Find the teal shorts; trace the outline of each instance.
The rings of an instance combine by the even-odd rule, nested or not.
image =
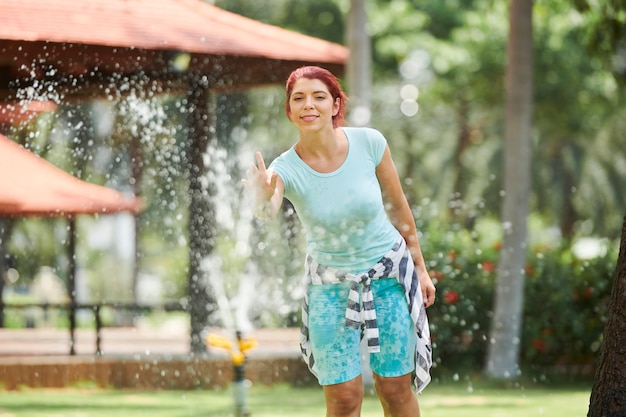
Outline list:
[[[345,319],[350,284],[345,282],[340,284],[310,285],[308,291],[309,312],[309,339],[317,368],[318,380],[321,385],[330,385],[345,382],[355,378],[362,373],[360,354],[360,343],[361,329],[346,328]],[[370,353],[370,367],[375,374],[385,377],[397,377],[413,372],[415,364],[415,350],[417,338],[413,322],[410,316],[404,291],[395,278],[383,278],[371,281],[379,333],[380,352]]]

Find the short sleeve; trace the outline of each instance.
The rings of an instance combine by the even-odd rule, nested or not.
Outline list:
[[[375,162],[376,166],[380,163],[384,154],[385,150],[387,146],[387,141],[383,134],[379,131],[375,129],[370,128],[366,128],[366,132],[368,140],[371,155]]]

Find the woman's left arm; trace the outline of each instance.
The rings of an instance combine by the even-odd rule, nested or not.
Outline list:
[[[393,161],[388,145],[385,150],[381,161],[376,169],[376,174],[381,187],[385,209],[392,223],[404,238],[411,253],[420,282],[424,303],[427,308],[434,303],[436,290],[428,273],[419,242],[415,221],[404,193],[401,184],[397,170]]]

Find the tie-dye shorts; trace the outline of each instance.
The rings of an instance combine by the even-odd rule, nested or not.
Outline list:
[[[310,285],[308,290],[309,312],[309,335],[312,349],[316,362],[319,384],[330,385],[348,381],[361,374],[360,343],[361,330],[346,328],[345,319],[349,288],[349,283],[345,282],[340,284]],[[386,377],[396,377],[411,373],[414,369],[414,355],[417,336],[409,313],[404,291],[395,278],[382,278],[371,282],[379,332],[380,352],[370,353],[370,367],[375,374]]]

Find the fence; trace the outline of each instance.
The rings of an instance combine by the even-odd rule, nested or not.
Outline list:
[[[102,312],[102,308],[109,308],[137,313],[142,313],[155,311],[176,312],[188,312],[186,306],[178,302],[174,302],[159,304],[142,305],[135,303],[109,302],[91,303],[22,303],[16,304],[0,302],[0,327],[3,327],[4,317],[4,311],[8,309],[21,310],[39,308],[46,312],[52,309],[67,310],[68,314],[69,324],[68,328],[70,339],[70,346],[69,355],[76,355],[75,346],[76,316],[77,311],[82,310],[87,310],[93,312],[94,316],[96,337],[95,342],[95,355],[101,355],[102,331],[103,327]]]

